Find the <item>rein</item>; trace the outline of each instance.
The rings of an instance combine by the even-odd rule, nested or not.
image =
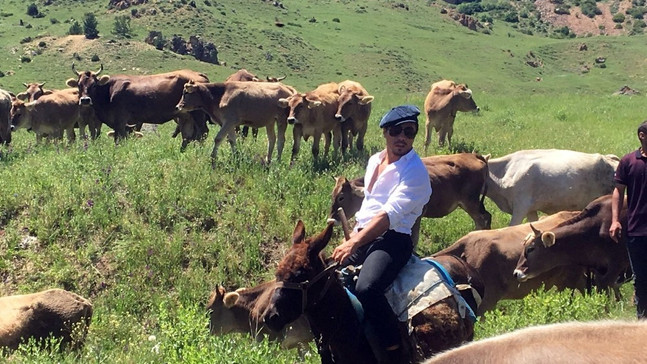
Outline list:
[[[327,292],[331,283],[332,272],[339,266],[339,262],[334,262],[319,273],[311,280],[307,280],[303,282],[277,282],[277,289],[283,288],[288,289],[297,290],[301,292],[302,298],[301,314],[304,314],[308,303],[307,298],[309,288],[323,278],[326,278],[325,285],[314,302],[314,304],[323,298],[323,297]]]

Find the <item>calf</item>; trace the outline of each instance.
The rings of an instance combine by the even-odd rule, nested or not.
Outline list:
[[[276,287],[276,281],[269,281],[249,289],[240,289],[233,292],[226,292],[224,288],[219,286],[212,292],[207,305],[210,317],[209,324],[211,334],[218,335],[234,332],[249,333],[259,341],[266,335],[270,340],[279,340],[282,347],[288,349],[296,347],[301,343],[309,343],[313,338],[308,324],[303,315],[298,319],[280,332],[276,332],[269,329],[262,323],[262,316],[269,304],[272,295]]]
[[[493,364],[505,364],[584,363],[588,364],[633,363],[643,362],[647,352],[644,343],[647,338],[647,324],[643,321],[634,322],[616,321],[601,321],[597,322],[572,322],[552,324],[525,328],[501,335],[473,342],[437,355],[427,360],[423,364],[470,364],[474,363]]]
[[[445,216],[459,207],[468,213],[473,220],[477,229],[489,229],[491,222],[491,214],[486,211],[482,201],[485,194],[485,180],[487,176],[487,159],[478,154],[470,153],[463,153],[459,154],[434,156],[421,158],[427,169],[432,187],[432,193],[421,217],[437,218]],[[337,177],[335,186],[332,193],[332,203],[330,217],[338,221],[337,208],[342,207],[348,218],[352,217],[360,208],[364,195],[364,178],[358,178],[350,181],[343,177]],[[419,224],[416,224],[415,229],[411,234],[417,242]]]
[[[74,293],[59,289],[52,289],[31,294],[0,297],[0,347],[11,349],[16,349],[19,345],[33,338],[39,341],[49,337],[60,338],[63,347],[71,344],[74,348],[81,345],[90,323],[93,309],[90,301]],[[74,331],[75,325],[80,325],[81,331]]]
[[[545,272],[523,282],[519,282],[512,274],[523,250],[523,246],[520,242],[530,229],[529,224],[524,224],[500,229],[475,231],[469,233],[450,246],[432,255],[432,257],[439,255],[454,255],[462,258],[478,272],[485,285],[485,293],[477,314],[480,315],[487,311],[494,309],[498,301],[502,299],[519,299],[524,297],[532,291],[544,286],[548,289],[553,286],[559,289],[573,288],[584,292],[586,288],[585,268],[577,266],[562,266]],[[559,223],[579,214],[579,211],[566,211],[545,217],[532,225],[545,229],[553,227]]]
[[[540,229],[530,225],[529,233],[523,241],[523,250],[513,274],[520,282],[524,282],[550,270],[560,267],[586,267],[593,270],[596,274],[596,283],[600,289],[615,288],[619,277],[628,269],[630,265],[626,247],[626,237],[623,236],[619,243],[612,240],[609,234],[609,228],[611,224],[611,195],[605,195],[593,201],[579,214],[551,228]],[[620,219],[624,229],[627,220],[626,216],[627,212],[625,203],[620,214]],[[616,298],[620,298],[616,289]]]
[[[567,150],[547,149],[549,150],[523,150],[498,158],[488,160],[489,175],[487,179],[488,197],[503,211],[512,215],[510,225],[520,224],[526,216],[529,221],[537,221],[538,211],[550,214],[567,210],[580,210],[597,197],[611,193],[614,186],[613,178],[619,159],[614,155],[590,154]]]

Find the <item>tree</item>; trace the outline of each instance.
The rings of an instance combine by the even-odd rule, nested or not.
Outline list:
[[[28,5],[27,10],[27,15],[34,17],[36,17],[39,15],[39,11],[36,4],[32,3],[33,4]]]
[[[130,38],[132,35],[132,31],[130,25],[131,18],[126,15],[122,15],[124,16],[119,16],[115,17],[114,25],[113,34],[127,38]]]
[[[68,31],[68,34],[71,35],[79,35],[83,34],[83,30],[81,26],[77,20],[74,20]]]
[[[99,37],[99,32],[97,28],[98,24],[97,20],[94,14],[92,13],[86,13],[84,17],[84,22],[83,20],[84,28],[84,33],[86,38],[89,39],[94,39]]]

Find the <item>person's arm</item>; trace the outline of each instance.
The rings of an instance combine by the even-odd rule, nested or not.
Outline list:
[[[612,220],[609,232],[611,239],[617,243],[621,237],[622,231],[622,227],[619,219],[620,213],[623,207],[625,190],[626,186],[617,182],[612,194],[612,205],[611,203],[612,217],[611,215]]]
[[[360,247],[373,241],[389,229],[390,224],[388,215],[383,210],[373,217],[370,221],[362,230],[352,234],[350,238],[335,248],[332,255],[333,259],[338,262],[342,262],[356,251]]]

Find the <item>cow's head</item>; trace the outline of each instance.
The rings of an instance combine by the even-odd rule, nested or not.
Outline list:
[[[550,255],[550,248],[555,245],[555,234],[552,232],[542,232],[530,224],[532,232],[527,235],[522,242],[523,249],[513,274],[521,282],[533,278],[553,267],[545,266],[552,261]]]
[[[360,95],[356,92],[352,90],[347,88],[343,85],[338,90],[339,94],[338,101],[338,108],[335,115],[335,119],[341,122],[343,122],[352,115],[359,110],[360,107],[370,104],[374,99],[374,97],[370,95]]]
[[[288,98],[282,98],[278,100],[278,105],[283,108],[289,108],[289,112],[287,120],[289,124],[298,124],[302,123],[302,120],[307,120],[310,116],[311,109],[316,109],[322,105],[321,101],[317,100],[313,96],[306,94],[300,94],[296,93]]]
[[[226,292],[225,288],[221,286],[217,286],[211,294],[207,305],[207,309],[209,316],[209,325],[210,333],[214,335],[226,334],[232,332],[241,331],[238,327],[239,325],[232,310],[238,298],[238,292]]]
[[[472,96],[472,90],[465,84],[459,84],[458,86],[457,84],[453,93],[456,103],[457,111],[466,112],[472,111],[473,112],[477,112],[481,110],[477,105]]]
[[[51,94],[54,91],[50,90],[43,89],[45,82],[42,83],[22,83],[26,88],[26,90],[16,95],[16,99],[17,98],[24,101],[34,101],[38,99],[42,96]]]
[[[297,319],[302,314],[319,302],[313,298],[320,297],[318,290],[325,289],[327,279],[335,279],[324,275],[325,265],[319,253],[326,247],[332,236],[333,224],[329,223],[320,234],[306,239],[305,228],[303,222],[299,220],[293,233],[292,239],[293,245],[280,262],[275,274],[277,287],[273,294],[268,307],[264,314],[264,322],[271,330],[280,331],[289,323]]]
[[[70,78],[65,82],[69,87],[78,88],[79,92],[79,104],[82,105],[89,106],[93,104],[92,98],[95,93],[97,88],[108,83],[110,79],[110,75],[105,75],[98,77],[103,70],[103,66],[102,64],[97,72],[86,71],[82,72],[76,71],[74,63],[73,62],[72,67],[73,72],[77,75],[77,79]]]
[[[16,130],[20,128],[24,128],[29,129],[31,126],[30,118],[29,116],[30,112],[33,108],[34,102],[27,103],[19,99],[15,99],[12,103],[10,114],[10,130]]]
[[[349,218],[353,216],[360,209],[364,196],[364,186],[359,184],[359,179],[350,182],[347,178],[341,176],[339,177],[335,177],[335,185],[332,192],[332,203],[329,218],[334,219],[337,225],[340,221],[338,214],[338,208],[343,208],[345,215]]]
[[[176,106],[176,110],[186,112],[195,110],[203,108],[203,101],[200,94],[200,85],[193,82],[194,81],[190,81],[184,84],[182,96],[180,100]]]

